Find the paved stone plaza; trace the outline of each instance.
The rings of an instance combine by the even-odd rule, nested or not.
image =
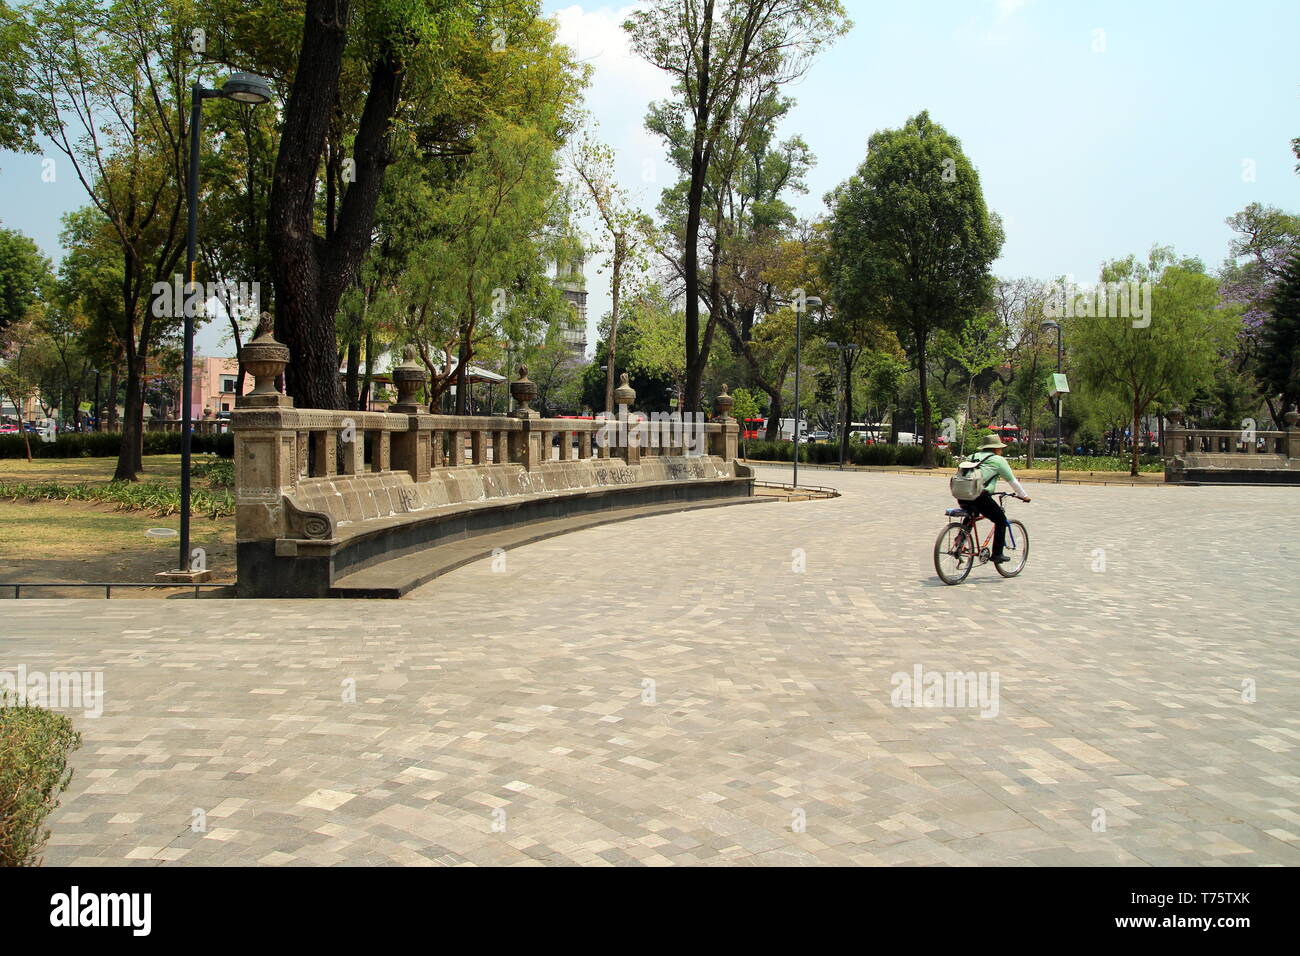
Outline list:
[[[988,564],[957,588],[938,583],[930,554],[948,502],[944,477],[807,471],[805,481],[841,487],[841,499],[723,508],[612,524],[529,546],[455,571],[399,602],[28,600],[0,604],[0,669],[104,670],[104,716],[76,719],[85,739],[46,854],[46,864],[1013,864],[1300,865],[1300,670],[1297,653],[1296,488],[1028,486],[1033,504],[1010,503],[1033,537],[1030,563],[1021,578],[1003,581]],[[895,676],[920,670],[997,675],[994,707],[894,707]],[[760,478],[788,478],[788,470],[761,469]]]

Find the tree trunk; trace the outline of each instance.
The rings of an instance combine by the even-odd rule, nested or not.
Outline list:
[[[682,411],[697,411],[699,403],[702,369],[700,365],[698,247],[704,184],[704,164],[698,148],[692,158],[684,255],[685,291],[685,325],[686,377]]]
[[[365,337],[365,352],[366,356],[364,378],[360,390],[360,404],[357,409],[364,411],[368,410],[371,404],[369,399],[373,381],[374,351],[373,334],[367,330]]]
[[[345,388],[346,388],[347,408],[354,410],[361,410],[359,402],[360,397],[359,392],[360,343],[354,338],[347,344],[346,371]]]
[[[113,478],[114,481],[138,481],[142,465],[143,423],[143,383],[144,361],[135,354],[134,348],[128,348],[127,377],[118,461]]]
[[[456,372],[456,388],[455,415],[467,415],[468,388],[467,384],[468,374],[467,367],[469,351],[466,341],[462,338],[458,351],[458,364]]]
[[[108,401],[108,413],[107,431],[118,431],[119,423],[117,408],[117,395],[119,387],[119,363],[115,360],[111,366]]]
[[[319,166],[336,100],[349,11],[349,0],[307,0],[303,36],[294,80],[285,113],[268,214],[278,321],[292,355],[287,377],[299,408],[337,409],[343,406],[344,395],[339,378],[334,318],[340,298],[370,243],[375,207],[386,168],[393,159],[385,141],[400,95],[400,71],[392,51],[382,50],[371,68],[370,85],[354,141],[356,177],[344,195],[329,240],[323,240],[314,234],[315,193]]]
[[[607,365],[605,407],[606,412],[612,415],[614,411],[614,377],[616,357],[616,343],[618,326],[620,318],[621,274],[624,255],[624,241],[622,235],[614,235],[614,251],[611,282],[611,318],[607,346]]]
[[[1136,478],[1139,474],[1139,458],[1141,445],[1139,435],[1142,410],[1140,403],[1135,399],[1133,406],[1132,427],[1131,463],[1130,476]]]
[[[931,404],[928,392],[927,343],[923,335],[917,334],[918,371],[921,400],[921,419],[920,428],[922,444],[921,467],[934,467],[935,459],[932,444]]]
[[[765,440],[770,441],[777,441],[780,437],[780,420],[783,414],[783,403],[780,386],[768,393],[770,401]]]

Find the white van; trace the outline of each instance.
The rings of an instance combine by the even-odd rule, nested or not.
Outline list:
[[[791,418],[784,418],[779,420],[779,435],[782,440],[793,441],[795,436],[794,425],[795,420]],[[802,441],[806,440],[808,436],[808,425],[805,419],[799,422],[799,431]]]

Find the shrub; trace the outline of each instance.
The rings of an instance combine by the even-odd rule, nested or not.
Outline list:
[[[58,796],[69,784],[73,772],[67,767],[68,754],[80,746],[81,739],[68,717],[39,707],[14,704],[4,698],[0,703],[0,866],[37,866],[41,863],[40,854],[51,833],[43,825],[47,816],[58,804]]]
[[[52,482],[41,483],[9,482],[0,481],[0,499],[29,499],[93,501],[114,504],[119,511],[145,510],[160,518],[179,513],[181,501],[179,487],[149,483],[114,482],[94,485],[82,482],[74,485],[64,485]],[[191,514],[202,514],[214,518],[234,514],[235,499],[229,488],[214,488],[211,492],[197,487],[191,490]]]
[[[28,434],[32,455],[37,458],[116,457],[120,452],[121,434],[114,432],[70,432],[58,435],[53,442],[44,442],[38,434]],[[233,458],[233,435],[227,432],[223,434],[192,434],[191,452],[212,454],[225,458]],[[181,454],[181,434],[177,432],[145,432],[142,451],[146,455]],[[0,435],[0,458],[25,458],[24,436],[20,434]]]
[[[235,482],[235,467],[232,459],[215,457],[208,457],[192,461],[190,470],[192,477],[206,478],[210,486],[214,488],[231,487]]]
[[[920,466],[923,449],[916,445],[861,444],[849,443],[849,462],[855,465],[880,466]],[[774,441],[752,440],[747,442],[747,458],[754,460],[792,462],[794,443],[789,441]],[[800,462],[818,464],[838,464],[840,460],[840,446],[834,442],[800,445]],[[948,451],[936,448],[936,466],[947,467],[952,464],[952,456]]]
[[[1130,471],[1131,461],[1129,456],[1083,456],[1063,453],[1061,460],[1061,470],[1076,471],[1125,472]],[[1164,462],[1160,456],[1140,456],[1139,461],[1139,471],[1145,473],[1163,472]],[[1033,470],[1054,469],[1056,461],[1054,451],[1040,457],[1035,458]],[[1025,468],[1025,457],[1007,457],[1014,468]]]

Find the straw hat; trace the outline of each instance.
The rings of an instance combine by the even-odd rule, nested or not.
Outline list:
[[[1001,449],[1007,447],[1005,443],[997,436],[991,436],[985,443],[980,446],[980,450],[992,450]]]

